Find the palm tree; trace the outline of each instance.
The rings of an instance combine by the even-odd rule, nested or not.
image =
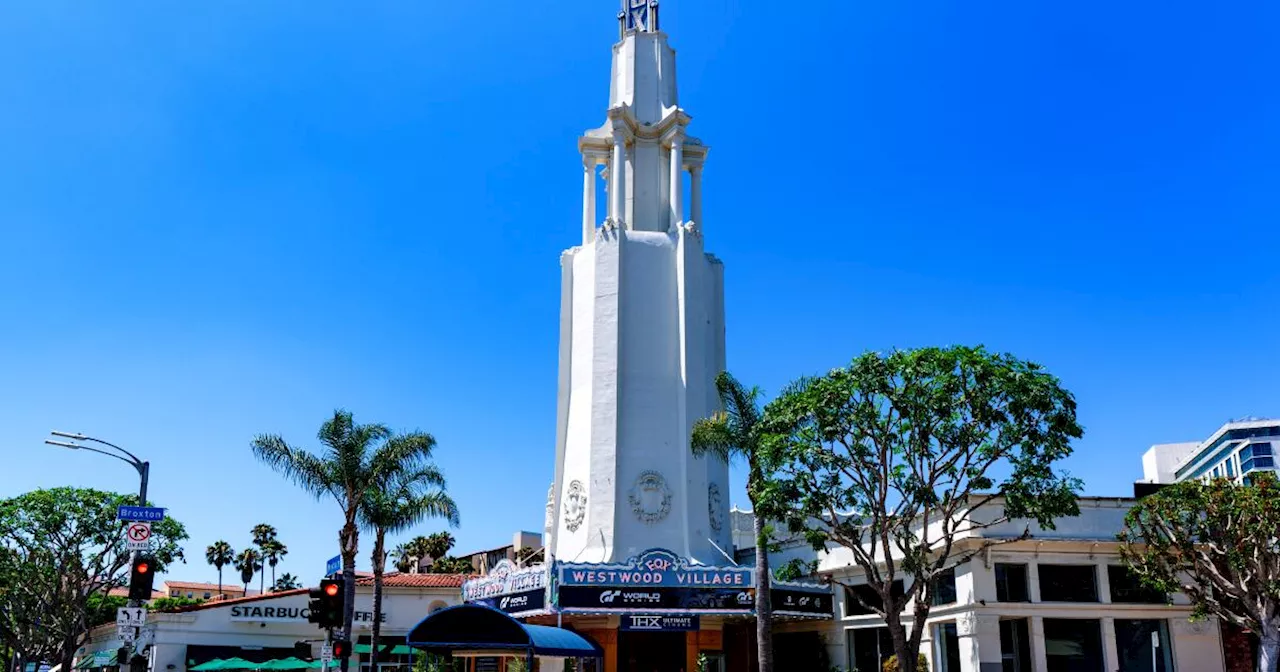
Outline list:
[[[421,565],[423,561],[431,557],[430,553],[433,548],[433,543],[425,536],[419,535],[411,540],[406,547],[414,560],[413,569],[415,573],[421,570]]]
[[[460,521],[457,506],[447,494],[445,478],[434,464],[426,463],[413,472],[401,472],[391,475],[387,481],[374,484],[366,496],[360,513],[363,526],[375,533],[372,557],[374,591],[372,608],[373,618],[371,637],[372,669],[376,670],[380,656],[379,647],[384,572],[387,555],[385,548],[385,534],[403,531],[428,518],[444,518],[455,528]],[[428,434],[423,436],[434,445],[434,440]],[[395,437],[390,442],[400,441],[402,437]]]
[[[274,592],[296,589],[301,587],[301,583],[299,578],[287,572],[280,576],[278,580],[274,581],[273,588]]]
[[[257,546],[260,554],[265,559],[268,555],[267,550],[269,545],[276,541],[278,533],[275,527],[266,523],[261,523],[254,526],[251,531],[252,537],[252,543]],[[263,572],[260,579],[260,593],[265,592],[265,580],[266,574]],[[273,568],[276,563],[272,563]],[[273,572],[273,582],[274,580],[274,570]]]
[[[724,410],[696,422],[692,430],[691,445],[693,453],[699,457],[711,455],[726,462],[736,457],[746,458],[748,466],[747,491],[753,505],[757,585],[756,590],[757,636],[759,672],[773,672],[772,621],[770,590],[771,579],[768,560],[769,540],[765,517],[756,503],[758,493],[766,485],[761,453],[763,429],[763,414],[758,402],[761,392],[756,386],[748,389],[727,372],[721,372],[716,379],[716,388]]]
[[[426,538],[427,543],[423,549],[433,561],[446,556],[456,543],[456,541],[450,533],[442,531],[443,532],[433,533]]]
[[[222,571],[224,566],[232,564],[235,558],[235,552],[228,542],[222,540],[218,540],[206,548],[206,559],[207,563],[215,567],[218,572],[218,591],[220,597],[222,594]]]
[[[411,553],[407,544],[400,544],[395,547],[390,556],[395,558],[396,570],[401,573],[409,573],[417,567],[417,560]]]
[[[236,558],[234,566],[239,571],[246,595],[248,594],[248,587],[257,571],[262,568],[261,561],[261,557],[257,550],[250,548],[246,548]]]
[[[278,435],[259,435],[251,443],[252,450],[259,459],[318,498],[332,497],[343,510],[344,522],[338,534],[345,591],[342,639],[349,639],[355,603],[355,568],[359,539],[358,517],[366,497],[377,484],[389,482],[397,472],[416,472],[429,458],[435,441],[428,434],[412,433],[394,437],[390,429],[380,424],[359,425],[355,423],[350,412],[339,409],[321,427],[317,436],[325,448],[321,456],[290,445]],[[342,671],[346,672],[350,660],[343,658]]]
[[[264,559],[271,570],[273,585],[276,581],[275,569],[280,561],[288,552],[287,546],[275,538],[265,541],[262,547],[262,554]]]

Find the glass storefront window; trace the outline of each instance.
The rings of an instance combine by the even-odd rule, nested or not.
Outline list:
[[[1173,672],[1173,662],[1167,620],[1132,620],[1116,619],[1115,624],[1116,641],[1119,660],[1119,668],[1128,672]]]
[[[1047,672],[1105,672],[1104,665],[1100,620],[1094,619],[1047,619],[1043,621],[1045,635],[1044,639],[1047,664]]]
[[[1001,663],[1001,672],[1032,672],[1032,667],[1030,645],[1030,631],[1028,619],[1008,619],[1000,621]]]

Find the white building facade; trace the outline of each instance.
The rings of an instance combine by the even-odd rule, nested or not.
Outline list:
[[[324,634],[316,625],[307,621],[309,596],[307,588],[258,596],[226,600],[181,608],[170,613],[149,613],[138,643],[139,650],[146,650],[149,660],[148,669],[157,672],[185,672],[191,667],[211,660],[238,657],[254,662],[286,658],[294,655],[295,642],[323,640]],[[458,575],[424,574],[399,574],[386,576],[381,615],[383,644],[403,644],[405,635],[428,614],[461,603],[461,585],[466,577]],[[357,583],[352,639],[357,643],[352,669],[357,671],[369,654],[368,640],[373,620],[371,578],[360,578]],[[96,652],[112,654],[123,645],[113,623],[93,629],[89,641],[78,654],[77,661],[92,661]],[[408,655],[392,657],[392,663],[380,666],[408,668]],[[91,663],[83,663],[83,669],[102,667]]]
[[[942,584],[926,624],[921,649],[934,672],[1222,672],[1225,668],[1220,630],[1215,619],[1192,623],[1190,602],[1182,595],[1158,595],[1138,584],[1121,565],[1116,535],[1135,500],[1127,498],[1081,498],[1079,517],[1057,519],[1055,531],[1030,525],[1030,538],[1020,539],[1027,521],[1005,523],[961,537],[951,557],[959,557],[992,541],[999,542],[953,568]],[[822,631],[831,665],[848,671],[877,672],[893,651],[884,621],[864,606],[878,601],[848,549],[836,548],[814,556],[819,562],[818,575],[836,586],[835,622],[781,624],[777,632]],[[912,628],[909,605],[904,620]]]

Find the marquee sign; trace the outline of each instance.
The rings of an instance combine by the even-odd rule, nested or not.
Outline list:
[[[773,614],[778,615],[804,617],[830,618],[834,617],[834,596],[830,587],[814,584],[773,580],[770,591]]]
[[[636,612],[660,613],[665,612],[692,613],[719,613],[749,615],[754,607],[754,589],[651,587],[647,588],[615,588],[595,586],[564,586],[559,589],[558,602],[561,610],[567,612],[615,613]]]
[[[651,549],[631,559],[626,563],[613,565],[560,563],[559,582],[560,587],[577,586],[723,588],[750,589],[754,587],[754,572],[751,568],[692,565],[685,559],[663,549]]]
[[[698,631],[700,627],[699,616],[687,616],[636,614],[622,616],[620,630],[625,631],[656,632]]]
[[[521,615],[544,612],[546,605],[546,592],[548,581],[548,568],[542,565],[520,569],[508,560],[500,560],[488,575],[465,582],[462,589],[464,602],[484,604],[512,615]]]

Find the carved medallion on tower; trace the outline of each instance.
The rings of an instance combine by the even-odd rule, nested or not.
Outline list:
[[[566,491],[564,507],[564,515],[566,528],[571,532],[576,532],[582,524],[585,517],[587,501],[587,495],[581,482],[575,479],[570,482]]]
[[[640,474],[629,494],[629,501],[638,519],[647,524],[653,524],[661,521],[666,518],[670,511],[672,495],[662,474],[652,470],[647,470]]]
[[[708,487],[708,505],[709,523],[712,530],[718,532],[722,530],[723,524],[722,502],[723,504],[722,494],[717,484],[711,483]]]

